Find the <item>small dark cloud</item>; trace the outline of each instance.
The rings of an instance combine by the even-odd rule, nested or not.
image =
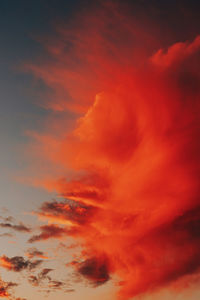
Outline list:
[[[11,298],[10,290],[12,290],[12,288],[18,286],[18,284],[16,283],[11,282],[7,282],[3,281],[0,277],[0,298],[7,298],[11,299],[10,296]],[[16,299],[17,300],[17,299],[12,297],[12,299]]]
[[[2,286],[0,286],[0,297],[7,297],[5,298],[9,297],[9,295],[7,291],[6,287]]]
[[[29,282],[32,286],[46,288],[46,292],[49,293],[54,290],[59,289],[63,289],[64,292],[72,292],[75,290],[67,288],[69,287],[69,286],[68,282],[57,280],[52,279],[49,273],[54,270],[49,268],[44,268],[43,270],[36,275],[32,275],[28,277],[28,280]]]
[[[14,225],[10,223],[0,223],[0,227],[3,228],[7,228],[20,232],[27,232],[27,233],[31,232],[31,229],[23,224],[24,223],[17,224],[19,225]]]
[[[45,278],[43,277],[45,276],[50,272],[54,270],[50,268],[44,268],[40,273],[41,278]]]
[[[53,225],[45,225],[40,227],[41,233],[39,235],[35,235],[33,236],[29,239],[29,243],[32,243],[38,241],[47,240],[51,238],[59,238],[66,234],[67,232],[66,228],[60,227],[56,225],[52,224]]]
[[[48,280],[48,282],[51,281],[51,277],[48,274],[52,271],[54,270],[49,268],[44,268],[37,276],[33,275],[29,276],[28,280],[30,284],[34,285],[32,286],[37,286],[41,285],[41,284],[44,280]]]
[[[87,259],[86,260],[80,263],[79,262],[75,264],[74,264],[79,274],[81,275],[89,281],[94,287],[101,285],[105,283],[110,279],[108,263],[106,259],[104,258],[100,258],[95,257]]]
[[[41,251],[36,248],[31,248],[27,250],[26,255],[31,259],[35,257],[44,258],[42,259],[46,259],[49,257],[45,256],[44,252]]]
[[[86,205],[80,202],[66,199],[65,201],[61,202],[55,201],[49,202],[45,202],[40,209],[40,210],[37,215],[45,216],[49,218],[55,218],[72,222],[72,223],[81,225],[82,224],[88,223],[90,219],[90,217],[94,212],[96,208],[90,205]]]
[[[42,263],[42,260],[36,260],[31,262],[30,260],[29,263],[29,268],[30,270],[34,269]]]
[[[34,261],[26,260],[21,256],[15,256],[11,258],[8,257],[4,255],[5,256],[0,257],[0,265],[6,269],[9,270],[13,271],[18,272],[22,271],[26,269],[30,270],[34,269],[43,262],[41,261],[43,260],[36,260]]]

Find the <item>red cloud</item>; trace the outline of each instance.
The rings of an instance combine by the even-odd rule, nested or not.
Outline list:
[[[33,151],[39,153],[52,167],[52,174],[36,182],[56,192],[66,200],[62,202],[45,203],[38,214],[54,222],[66,223],[66,227],[51,225],[41,227],[41,234],[32,238],[30,242],[68,235],[80,238],[86,254],[85,260],[79,267],[78,271],[89,280],[103,283],[107,281],[112,274],[116,274],[121,282],[119,296],[125,299],[162,287],[187,275],[199,272],[200,264],[199,248],[200,244],[199,160],[200,146],[199,139],[200,127],[199,123],[200,77],[199,65],[200,61],[200,51],[199,36],[192,42],[174,44],[167,51],[159,50],[156,54],[141,58],[138,48],[142,51],[144,42],[134,49],[135,43],[144,39],[144,34],[137,38],[132,21],[123,17],[118,11],[110,9],[96,13],[95,17],[88,15],[78,30],[58,29],[58,39],[47,44],[47,49],[54,59],[46,63],[31,67],[35,74],[43,79],[55,92],[55,98],[45,106],[65,114],[68,109],[77,113],[78,120],[71,131],[64,126],[63,120],[52,116],[46,134],[34,134],[36,141]],[[64,46],[72,43],[68,51]],[[102,264],[102,256],[105,260]]]

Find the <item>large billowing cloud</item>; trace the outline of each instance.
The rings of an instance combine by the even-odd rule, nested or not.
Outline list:
[[[66,236],[77,238],[84,250],[81,258],[73,264],[76,270],[96,285],[104,283],[114,274],[119,278],[119,297],[126,299],[167,285],[190,274],[196,274],[200,268],[200,233],[199,162],[200,144],[199,140],[200,76],[199,66],[200,60],[200,36],[192,41],[178,42],[168,48],[152,52],[148,50],[147,35],[127,16],[123,16],[112,6],[80,19],[80,26],[76,25],[74,29],[68,29],[64,26],[57,28],[57,37],[45,41],[50,59],[40,64],[30,66],[35,75],[43,79],[52,89],[53,96],[44,105],[53,111],[46,126],[44,134],[34,133],[36,142],[32,149],[53,167],[49,175],[35,182],[55,191],[65,200],[44,203],[38,213],[39,217],[58,224],[49,224],[41,227],[41,234],[31,238],[30,242]],[[77,123],[66,126],[64,116],[70,111],[77,115]],[[154,49],[150,44],[149,49]]]

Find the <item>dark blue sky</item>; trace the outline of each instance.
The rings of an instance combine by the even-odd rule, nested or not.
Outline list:
[[[40,90],[47,88],[41,83],[35,85],[34,81],[31,75],[23,73],[19,68],[27,61],[31,61],[41,53],[42,48],[33,36],[44,34],[50,30],[52,22],[57,19],[69,17],[76,8],[77,1],[73,1],[73,6],[71,1],[46,1],[36,0],[32,1],[14,0],[2,0],[0,3],[0,35],[1,39],[0,54],[0,146],[0,163],[1,167],[0,184],[1,195],[0,206],[14,207],[18,208],[23,207],[26,202],[28,206],[28,201],[24,201],[31,190],[30,200],[38,196],[37,191],[29,188],[31,187],[21,187],[10,177],[26,166],[20,154],[20,150],[27,141],[24,131],[28,129],[36,129],[41,118],[47,112],[35,104],[40,96]],[[13,194],[19,201],[17,205],[13,201]]]
[[[26,74],[21,73],[16,69],[26,61],[33,59],[42,51],[41,45],[34,40],[34,35],[41,35],[51,31],[51,24],[58,20],[70,18],[79,9],[97,1],[76,0],[72,1],[66,0],[32,0],[28,1],[22,0],[0,0],[0,35],[1,39],[0,56],[0,73],[1,111],[13,110],[22,112],[30,108],[32,112],[39,108],[29,107],[32,97],[36,96],[32,87],[32,78]],[[165,42],[170,44],[178,40],[192,39],[199,33],[200,23],[200,15],[199,11],[200,7],[199,1],[193,0],[167,0],[139,0],[135,1],[122,1],[132,3],[133,9],[133,15],[137,17],[148,18],[157,28],[161,36],[165,35]]]

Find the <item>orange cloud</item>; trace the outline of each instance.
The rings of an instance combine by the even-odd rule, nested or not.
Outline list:
[[[38,214],[51,222],[65,224],[65,228],[54,224],[41,227],[41,234],[32,238],[30,242],[57,237],[71,236],[80,239],[84,252],[82,260],[75,265],[75,269],[82,275],[94,282],[105,282],[115,273],[119,279],[119,298],[126,299],[167,285],[187,275],[199,272],[200,221],[199,206],[199,154],[200,150],[199,135],[200,128],[199,124],[200,74],[199,70],[200,54],[199,36],[192,42],[174,44],[167,51],[159,50],[154,54],[139,56],[145,44],[140,42],[144,35],[138,37],[131,19],[120,14],[118,10],[109,7],[107,10],[99,11],[80,20],[81,25],[76,29],[70,31],[64,27],[58,29],[57,41],[47,43],[47,50],[53,59],[44,64],[30,66],[35,75],[43,79],[55,92],[54,98],[44,105],[53,110],[50,126],[44,129],[48,133],[34,134],[35,140],[34,152],[53,166],[51,174],[34,182],[50,189],[55,190],[65,201],[44,202]],[[53,118],[56,110],[65,114],[69,110],[78,115],[74,126],[64,127],[62,119]],[[137,41],[140,45],[133,48]],[[70,48],[65,47],[70,42]]]
[[[10,297],[11,297],[10,289],[11,289],[16,286],[18,285],[18,284],[11,282],[7,282],[3,281],[0,277],[0,297],[2,298],[6,298],[11,299]],[[18,298],[17,299],[15,297],[13,298],[13,296],[12,295],[12,299],[15,299],[17,300]]]
[[[8,292],[7,292],[5,287],[1,286],[0,289],[0,296],[3,297],[8,298],[9,296]]]

